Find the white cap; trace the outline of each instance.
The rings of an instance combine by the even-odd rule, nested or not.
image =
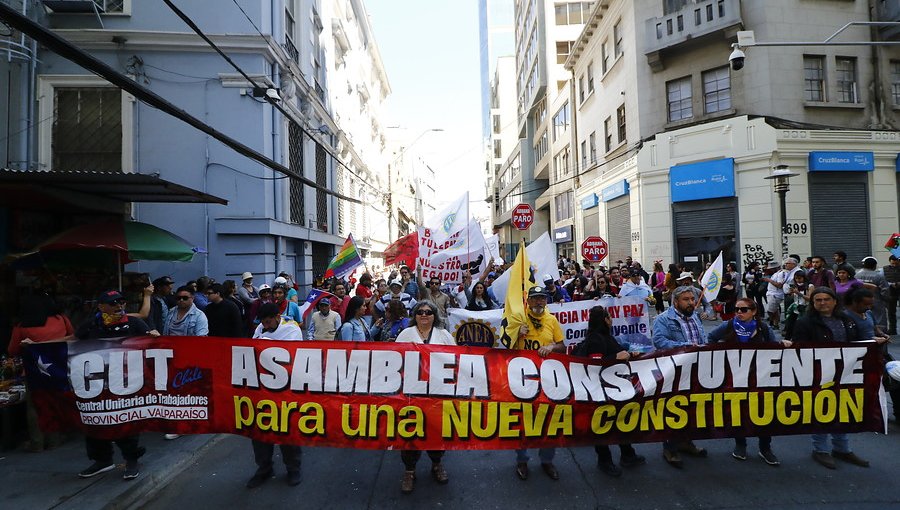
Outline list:
[[[253,277],[252,273],[248,272],[244,272],[242,275],[242,280],[246,280],[252,278],[254,278]]]
[[[555,281],[555,280],[550,274],[546,274],[543,276],[542,283],[550,281]]]
[[[401,279],[400,278],[396,278],[390,282],[389,285],[390,286],[397,285],[401,287],[402,288],[403,287],[403,283]]]
[[[281,284],[285,284],[287,283],[287,279],[283,277],[279,276],[274,279],[274,284],[277,285]]]
[[[689,279],[694,280],[694,275],[690,272],[684,271],[686,272],[682,272],[676,280],[677,281],[685,279]]]
[[[270,286],[266,284],[261,284],[258,290],[258,292],[260,292],[264,290],[271,290],[271,288]]]

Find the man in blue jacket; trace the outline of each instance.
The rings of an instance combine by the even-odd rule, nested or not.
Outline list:
[[[702,322],[696,311],[696,296],[692,286],[678,286],[673,293],[673,305],[664,312],[656,317],[653,326],[652,341],[656,349],[669,349],[687,346],[704,345],[708,343],[707,335],[703,328]],[[683,467],[679,452],[696,457],[707,457],[706,449],[696,447],[692,441],[665,441],[663,445],[663,455],[666,461],[674,467],[679,468]]]

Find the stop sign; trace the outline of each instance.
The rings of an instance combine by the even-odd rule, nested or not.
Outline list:
[[[532,224],[534,220],[534,210],[528,203],[521,203],[516,206],[512,212],[511,221],[516,228],[521,231],[528,229]]]
[[[581,251],[583,258],[592,262],[601,262],[608,254],[608,244],[604,239],[598,236],[590,236],[585,239],[581,245]]]

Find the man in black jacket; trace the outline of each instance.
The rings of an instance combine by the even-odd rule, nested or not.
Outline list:
[[[213,284],[207,291],[207,296],[209,303],[204,311],[207,317],[209,325],[209,336],[216,337],[224,337],[239,338],[244,336],[244,330],[240,311],[236,304],[229,299],[225,299],[223,285],[221,284]]]
[[[812,306],[808,311],[806,316],[801,318],[796,322],[792,339],[796,343],[844,343],[858,341],[858,332],[855,322],[838,308],[837,294],[829,287],[818,287],[812,292],[810,299]],[[830,453],[828,447],[828,434],[813,434],[813,459],[828,469],[836,469],[835,458],[862,467],[868,467],[870,463],[851,452],[848,433],[831,433],[832,447]]]

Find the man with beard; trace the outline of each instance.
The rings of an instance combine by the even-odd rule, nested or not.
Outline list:
[[[526,311],[527,321],[520,329],[518,337],[512,348],[527,350],[536,350],[541,357],[546,357],[552,353],[565,353],[565,348],[563,331],[556,317],[547,310],[548,295],[545,287],[536,286],[529,288],[527,303],[528,307]],[[540,448],[539,456],[544,473],[553,480],[559,480],[559,474],[553,463],[555,455],[555,447]],[[526,449],[516,449],[517,461],[516,473],[519,478],[525,481],[528,477],[528,457]]]
[[[657,316],[653,324],[652,341],[656,349],[670,349],[687,346],[708,344],[708,339],[700,318],[696,311],[696,296],[692,286],[680,286],[675,289],[672,298],[672,305],[663,313]],[[663,455],[666,461],[674,467],[679,468],[683,467],[679,452],[698,457],[707,457],[706,449],[696,447],[692,441],[665,441],[663,445]]]

